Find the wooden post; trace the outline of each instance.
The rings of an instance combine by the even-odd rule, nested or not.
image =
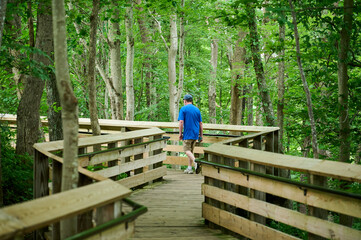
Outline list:
[[[110,167],[118,165],[118,160],[116,159],[117,160],[109,161],[108,163],[108,167]],[[118,146],[117,142],[112,142],[114,143],[108,143],[108,149],[116,148]],[[117,180],[117,176],[112,176],[114,177],[111,177],[109,178],[115,181]]]
[[[220,161],[219,156],[218,156],[211,154],[207,154],[208,156],[208,161],[216,163],[219,163]],[[220,181],[212,178],[208,178],[208,184],[211,186],[220,187]],[[221,205],[219,201],[209,198],[208,199],[208,203],[212,206],[219,208],[220,208],[220,204]],[[220,229],[220,226],[212,222],[208,222],[208,227],[212,228],[213,229]]]
[[[135,155],[134,156],[134,161],[140,160],[143,159],[143,153]],[[140,174],[144,172],[143,169],[144,168],[137,168],[139,169],[134,169],[134,175]],[[134,144],[140,143],[143,142],[143,138],[136,138],[138,139],[134,139]],[[145,184],[140,185],[135,188],[140,188],[144,187]]]
[[[81,232],[91,228],[92,226],[92,217],[93,211],[89,211],[89,212],[82,214],[78,215],[77,223],[78,225],[77,229],[79,233],[80,232]],[[92,183],[93,181],[92,179],[82,174],[79,174],[78,187],[80,187],[88,185]],[[85,148],[79,148],[78,150],[78,154],[83,154],[87,152],[87,149]]]
[[[158,168],[163,166],[163,164],[164,163],[160,162],[152,165],[153,169]],[[154,150],[152,154],[155,155],[162,153],[162,149],[157,149],[159,150]],[[162,135],[157,135],[152,138],[154,139],[158,139],[162,138]],[[156,179],[152,182],[162,181],[163,177]]]
[[[34,169],[33,168],[34,173],[34,177],[33,190],[34,199],[43,197],[49,195],[49,189],[48,185],[49,177],[49,168],[48,157],[37,150],[35,148],[34,157],[34,165],[33,163]],[[47,229],[48,228],[44,228],[38,230],[34,232],[34,239],[39,240],[44,238],[44,233]]]
[[[250,192],[250,197],[264,201],[266,201],[266,194],[263,192],[258,191],[251,189]],[[266,169],[265,166],[251,163],[250,166],[250,170],[257,172],[264,173],[266,173]],[[256,136],[253,140],[253,148],[255,149],[262,150],[262,136],[260,135],[261,136]],[[260,223],[264,225],[266,224],[266,220],[265,218],[260,216],[253,213],[250,214],[250,219],[253,221]]]
[[[266,134],[266,142],[265,151],[272,152],[274,152],[274,132],[273,132]],[[274,167],[268,166],[266,168],[266,173],[269,174],[274,175]]]
[[[327,219],[328,215],[328,211],[326,210],[314,207],[308,206],[309,211],[309,215],[322,219]],[[322,186],[323,187],[327,187],[327,179],[326,177],[310,174],[310,178],[309,180],[312,185]],[[325,240],[326,238],[321,237],[317,235],[310,233],[308,233],[308,239],[311,240]]]
[[[126,146],[131,144],[131,141],[129,140],[125,140],[127,141],[122,141],[120,142],[121,146]],[[125,158],[121,158],[121,164],[124,163],[126,163],[130,162],[130,157],[123,157]],[[127,131],[126,127],[122,127],[121,130],[121,132],[125,132]],[[130,175],[130,171],[129,171],[127,172],[126,173],[129,178]]]
[[[250,189],[242,186],[238,186],[238,193],[243,194],[241,195],[249,196],[250,192]],[[239,208],[238,208],[236,212],[237,214],[238,215],[243,217],[249,219],[249,212],[243,209]],[[249,161],[238,161],[239,168],[250,169],[250,165]],[[249,148],[249,143],[248,139],[245,139],[239,143],[239,145],[240,147]],[[245,239],[243,236],[242,239],[244,238]]]
[[[62,164],[59,162],[55,160],[52,160],[52,194],[55,194],[61,192],[61,188],[62,172]],[[60,240],[60,222],[53,224],[52,229],[52,240]]]

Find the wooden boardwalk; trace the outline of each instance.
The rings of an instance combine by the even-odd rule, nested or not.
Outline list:
[[[209,240],[224,239],[237,239],[230,236],[224,235],[220,231],[210,229],[204,225],[204,220],[201,215],[201,206],[204,198],[201,194],[201,185],[204,177],[200,174],[185,174],[179,170],[168,170],[163,182],[153,184],[143,189],[135,191],[130,198],[138,203],[148,207],[148,212],[137,218],[136,222],[135,235],[132,239],[149,239],[153,240],[170,239],[205,239]]]

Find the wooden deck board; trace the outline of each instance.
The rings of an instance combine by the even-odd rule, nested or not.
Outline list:
[[[183,174],[183,171],[168,169],[167,173],[162,183],[157,183],[144,189],[138,190],[133,193],[130,198],[140,204],[144,205],[148,208],[148,212],[137,218],[136,222],[135,235],[132,239],[138,240],[145,239],[159,240],[168,239],[205,239],[209,240],[224,239],[237,239],[230,236],[222,234],[219,230],[210,229],[204,225],[204,220],[201,215],[202,209],[201,209],[204,198],[201,194],[201,185],[203,182],[203,176],[199,174]]]

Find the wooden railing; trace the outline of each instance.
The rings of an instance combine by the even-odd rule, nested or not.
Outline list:
[[[122,132],[146,129],[156,127],[166,132],[162,135],[165,137],[170,137],[164,150],[167,152],[166,159],[163,163],[168,164],[174,167],[188,165],[188,160],[183,151],[182,143],[179,140],[179,134],[178,132],[179,122],[156,122],[134,121],[99,119],[99,124],[103,133],[108,133],[112,134]],[[251,133],[257,133],[270,131],[273,132],[279,129],[275,127],[247,126],[233,125],[211,124],[203,123],[204,133],[203,141],[201,144],[197,143],[195,150],[196,158],[203,158],[204,148],[215,143],[233,139],[239,135]],[[86,118],[79,118],[79,130],[83,133],[91,133],[90,119]],[[0,116],[0,122],[5,122],[16,127],[16,116],[14,115],[4,114],[6,115]],[[42,117],[42,122],[43,126],[47,126],[48,122],[45,117]]]
[[[60,193],[62,169],[63,141],[55,141],[34,144],[35,153],[34,160],[34,196],[35,200],[19,205],[12,206],[1,210],[0,215],[1,221],[11,220],[3,228],[0,222],[0,239],[4,238],[9,239],[34,230],[35,239],[43,239],[45,234],[49,232],[49,227],[52,223],[51,230],[52,240],[60,239],[60,219],[71,216],[77,216],[77,228],[78,234],[69,239],[97,239],[97,234],[112,234],[123,239],[131,235],[134,231],[134,219],[147,209],[123,198],[132,192],[127,188],[134,188],[162,178],[166,173],[166,168],[162,163],[166,157],[166,153],[162,151],[168,138],[162,136],[165,132],[157,128],[152,128],[130,131],[126,132],[124,127],[119,133],[97,136],[84,136],[79,138],[78,145],[79,152],[78,159],[79,180],[78,184],[79,188],[71,191]],[[42,223],[32,222],[38,215],[34,211],[34,217],[30,216],[29,210],[20,216],[22,222],[17,221],[18,210],[30,207],[42,213],[39,217]],[[106,191],[115,191],[116,201],[107,198]],[[129,213],[125,213],[123,205],[129,205],[132,209]],[[93,151],[101,146],[101,151]],[[52,216],[40,218],[47,214]],[[90,203],[81,205],[85,201]],[[11,227],[19,223],[18,227]]]
[[[131,194],[131,190],[111,180],[105,180],[97,183],[60,193],[19,204],[14,205],[0,209],[0,239],[4,240],[9,239],[23,239],[24,235],[28,234],[35,230],[42,229],[44,231],[37,231],[37,236],[34,238],[45,239],[47,234],[48,229],[53,223],[53,227],[59,225],[59,221],[73,217],[81,218],[90,211],[101,211],[106,207],[112,206],[114,208],[125,204],[131,206],[131,211],[127,212],[114,211],[112,218],[105,222],[97,222],[96,226],[90,226],[89,229],[80,229],[79,233],[72,236],[66,239],[113,239],[115,234],[118,238],[125,239],[132,236],[134,232],[134,220],[140,215],[147,211],[146,207],[139,205],[125,198]],[[54,233],[52,237],[47,237],[49,239],[60,239]]]
[[[328,188],[305,183],[288,178],[290,170],[308,174],[312,177],[319,176],[359,183],[361,182],[361,166],[331,161],[290,156],[279,154],[278,131],[268,131],[240,137],[214,144],[205,149],[205,160],[199,160],[205,180],[201,190],[205,198],[202,209],[203,216],[210,227],[221,228],[251,239],[301,239],[300,235],[293,234],[297,231],[330,239],[361,239],[361,231],[347,227],[331,221],[313,216],[311,210],[309,213],[299,210],[300,205],[310,208],[320,208],[329,211],[329,217],[342,214],[356,218],[361,218],[361,195],[353,194]],[[271,226],[284,224],[285,229],[294,229],[289,232],[281,232]]]

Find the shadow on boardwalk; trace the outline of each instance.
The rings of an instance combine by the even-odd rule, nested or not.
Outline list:
[[[130,198],[140,204],[147,206],[148,212],[137,219],[136,222],[135,234],[132,239],[205,239],[209,240],[218,239],[237,239],[220,233],[220,231],[207,228],[204,224],[204,220],[201,215],[201,206],[204,198],[201,194],[201,185],[204,177],[200,174],[185,174],[179,170],[168,170],[167,175],[161,183],[156,183],[145,188],[134,192]]]

